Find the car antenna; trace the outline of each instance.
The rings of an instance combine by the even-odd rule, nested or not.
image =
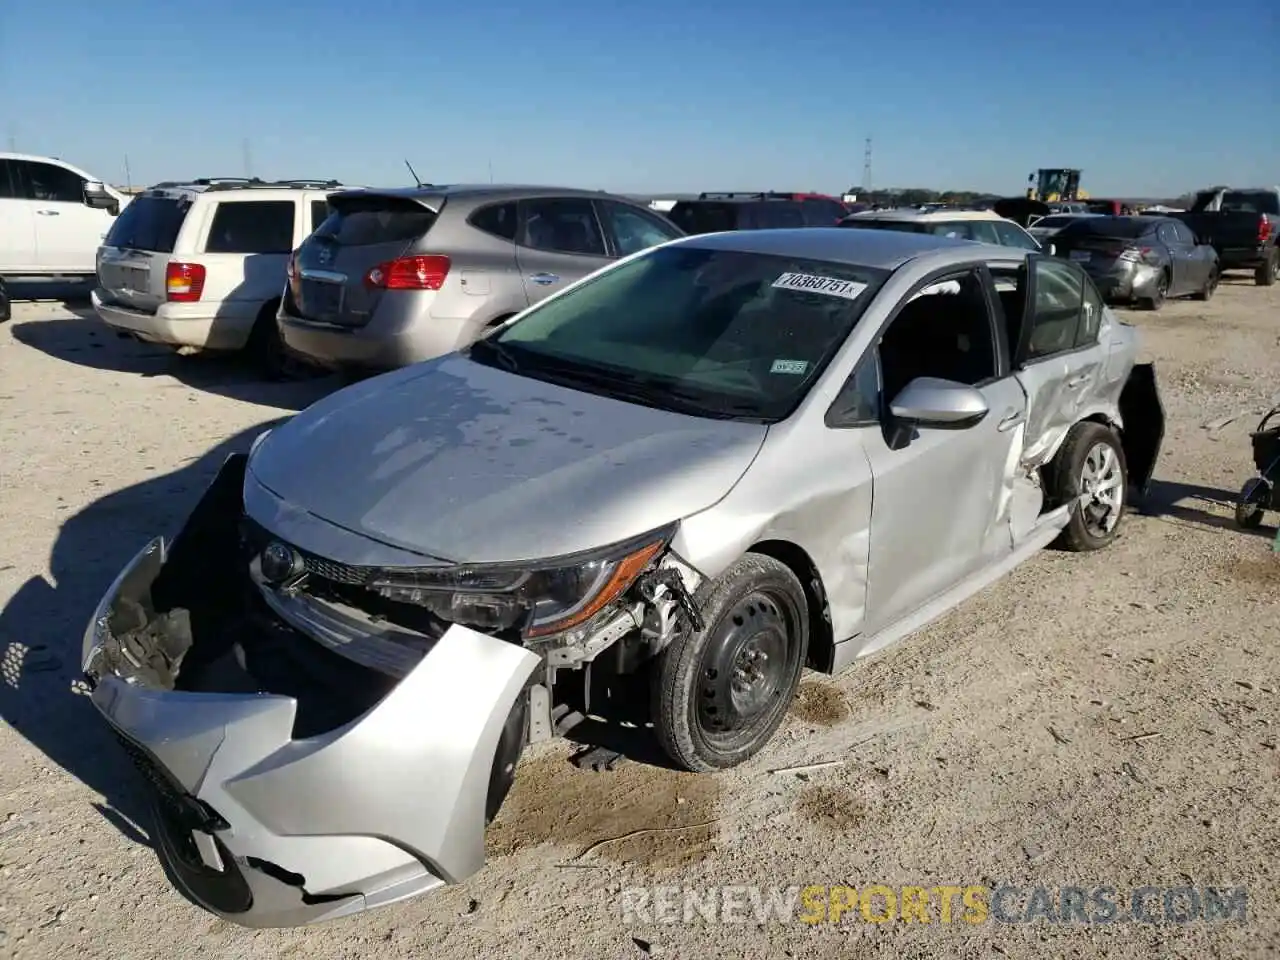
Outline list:
[[[424,184],[418,177],[408,159],[406,157],[405,163],[414,180],[417,187],[422,187]]]

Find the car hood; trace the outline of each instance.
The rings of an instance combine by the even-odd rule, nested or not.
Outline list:
[[[456,354],[368,380],[325,398],[273,430],[253,452],[248,467],[257,481],[285,502],[330,523],[395,547],[454,563],[500,562],[553,557],[601,547],[660,527],[712,506],[732,488],[754,459],[768,430],[765,425],[692,417],[586,393],[493,369]]]

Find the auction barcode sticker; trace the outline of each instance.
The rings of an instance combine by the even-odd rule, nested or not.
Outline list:
[[[792,272],[786,272],[771,284],[773,288],[826,294],[854,300],[867,288],[867,284],[838,278]]]

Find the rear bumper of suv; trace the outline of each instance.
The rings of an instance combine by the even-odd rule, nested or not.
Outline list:
[[[262,305],[254,301],[228,301],[161,304],[154,313],[134,309],[112,301],[103,288],[97,288],[90,294],[95,313],[112,329],[133,335],[146,342],[214,351],[232,351],[244,348]]]
[[[288,674],[293,695],[240,688],[204,662],[224,645],[237,644],[241,661],[255,648],[253,620],[212,621],[227,606],[216,581],[228,575],[219,538],[227,535],[226,509],[238,500],[245,466],[230,459],[173,544],[155,538],[121,571],[96,608],[84,639],[83,662],[95,704],[144,776],[155,815],[153,843],[173,883],[194,902],[229,922],[256,928],[301,926],[369,910],[461,880],[483,866],[487,793],[500,738],[539,659],[525,648],[456,625],[448,627],[404,678],[336,728],[327,723],[303,730],[302,714],[336,691],[307,682],[305,671]],[[284,647],[308,646],[308,637],[291,633]]]
[[[396,292],[402,303],[394,305],[385,298],[371,320],[364,326],[349,326],[312,321],[295,315],[284,302],[277,314],[281,338],[287,352],[308,364],[330,370],[356,369],[375,370],[392,370],[450,353],[470,343],[483,329],[483,322],[476,318],[442,318],[430,314],[430,302],[413,293]]]

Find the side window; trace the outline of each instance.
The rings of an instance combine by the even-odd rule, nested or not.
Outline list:
[[[970,240],[974,238],[969,223],[964,221],[930,223],[927,230],[933,234],[946,237]]]
[[[25,170],[27,192],[30,199],[48,202],[83,203],[84,199],[83,189],[85,181],[83,177],[63,167],[51,164],[29,161],[18,163]]]
[[[1174,246],[1179,245],[1180,239],[1176,231],[1171,223],[1161,223],[1157,230],[1157,237],[1163,244]]]
[[[292,251],[295,203],[287,201],[224,201],[219,203],[213,217],[205,247],[206,253],[253,254],[286,254]]]
[[[310,207],[310,231],[313,232],[329,217],[330,209],[326,200],[316,200],[311,202]]]
[[[754,205],[755,229],[787,229],[807,226],[799,203],[780,200],[771,200]]]
[[[26,199],[20,189],[17,176],[16,161],[0,159],[0,199]]]
[[[971,239],[980,242],[996,245],[1001,245],[1000,237],[996,231],[994,222],[988,221],[971,221],[969,225],[971,232]]]
[[[507,202],[482,207],[472,214],[469,221],[475,228],[505,240],[514,241],[517,235],[518,223],[518,210],[516,202]]]
[[[600,201],[614,241],[617,256],[626,256],[678,237],[679,233],[672,225],[664,223],[658,218],[635,208],[613,201]]]
[[[1032,311],[1029,343],[1025,359],[1029,362],[1072,349],[1077,343],[1077,331],[1083,310],[1083,272],[1068,261],[1045,257],[1034,258],[1035,296]]]
[[[998,236],[1000,245],[1036,251],[1041,249],[1035,239],[1011,222],[1003,221],[993,221],[992,224]]]
[[[1081,347],[1096,343],[1100,329],[1105,304],[1101,296],[1090,278],[1085,274],[1083,278],[1083,292],[1081,317],[1075,345]]]
[[[802,211],[808,226],[833,226],[846,216],[845,210],[841,205],[833,201],[814,198],[802,202]]]
[[[883,335],[878,346],[884,399],[889,402],[913,379],[924,376],[946,379],[970,385],[982,384],[997,377],[997,354],[989,305],[980,274],[972,271],[935,281],[908,298]]]
[[[1198,241],[1195,235],[1187,225],[1179,221],[1172,224],[1174,230],[1180,241],[1184,244],[1191,246],[1197,245]]]
[[[565,198],[561,199],[538,199],[522,201],[524,219],[519,241],[520,245],[544,251],[602,257],[606,255],[604,243],[591,201],[586,199]]]

